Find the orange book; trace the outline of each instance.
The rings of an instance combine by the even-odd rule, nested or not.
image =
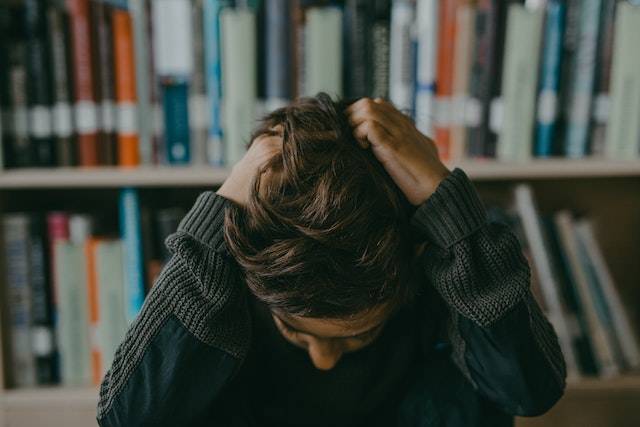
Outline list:
[[[440,157],[444,161],[450,160],[451,155],[450,142],[450,127],[452,115],[453,78],[454,54],[456,31],[456,8],[459,0],[442,0],[440,3],[440,24],[438,38],[437,67],[436,76],[436,106],[435,141]]]
[[[139,140],[137,126],[137,105],[134,52],[132,21],[129,11],[114,8],[112,16],[115,76],[115,93],[117,113],[117,140],[118,162],[119,166],[136,166],[140,164]]]
[[[98,335],[100,325],[99,296],[96,248],[100,240],[99,238],[89,237],[85,244],[85,256],[87,268],[87,291],[89,314],[89,325],[91,353],[91,376],[93,385],[100,385],[102,379],[103,365],[103,357]]]

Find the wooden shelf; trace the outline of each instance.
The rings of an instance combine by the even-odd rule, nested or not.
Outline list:
[[[230,172],[229,168],[200,166],[194,167],[161,167],[122,168],[114,167],[86,168],[69,168],[17,169],[0,172],[0,189],[57,188],[109,188],[129,186],[138,187],[167,187],[212,186],[221,184]],[[582,160],[554,159],[545,159],[519,164],[485,160],[465,161],[451,166],[459,166],[466,171],[469,176],[475,180],[554,179],[613,177],[640,177],[640,160],[626,161],[614,161],[594,159]]]

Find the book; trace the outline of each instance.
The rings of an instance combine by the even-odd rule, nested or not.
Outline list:
[[[599,374],[602,377],[609,377],[619,373],[620,369],[616,362],[605,327],[599,318],[595,300],[589,288],[589,279],[582,263],[576,238],[574,222],[569,212],[565,211],[555,213],[554,218],[559,234],[563,250],[567,257],[570,270],[575,282],[576,294],[583,311],[586,322],[587,330],[591,340]]]
[[[473,28],[475,17],[475,8],[470,1],[464,0],[457,5],[455,19],[456,31],[452,85],[452,93],[451,104],[449,157],[451,161],[457,162],[467,153],[467,135],[466,131],[467,115],[472,112],[468,106],[469,83],[471,67]]]
[[[544,26],[544,42],[542,52],[542,60],[540,66],[540,77],[538,86],[537,105],[535,132],[534,153],[536,157],[550,157],[554,152],[554,142],[556,134],[556,124],[558,117],[558,106],[563,29],[566,9],[563,1],[553,0],[546,5],[546,14]]]
[[[56,326],[60,359],[60,367],[61,383],[66,386],[78,386],[91,384],[90,370],[91,360],[89,334],[89,321],[87,299],[87,276],[84,249],[85,242],[90,232],[90,220],[86,216],[74,215],[69,219],[70,240],[55,240],[55,270],[58,295],[58,322]]]
[[[11,30],[11,15],[8,7],[4,5],[0,7],[0,34],[5,35],[0,40],[0,160],[1,158],[0,167],[3,168],[10,165],[5,164],[6,151],[11,139],[11,129],[13,117],[11,111],[9,76],[9,63],[8,59],[9,55],[9,37]]]
[[[306,11],[306,18],[304,40],[304,78],[303,83],[304,95],[313,96],[322,91],[327,93],[334,97],[339,97],[343,95],[342,79],[343,67],[343,43],[342,38],[343,14],[341,8],[334,6],[325,6],[323,7],[309,7]]]
[[[219,15],[220,9],[229,2],[219,0],[205,0],[203,7],[203,36],[205,40],[204,45],[204,61],[206,76],[205,80],[208,102],[208,111],[210,115],[208,122],[209,127],[206,150],[208,163],[217,166],[223,166],[225,159],[225,155],[223,139],[223,131],[221,119],[222,97],[222,79],[220,30]]]
[[[191,155],[193,163],[202,165],[207,163],[207,154],[208,122],[210,115],[208,111],[209,106],[206,91],[205,76],[204,53],[204,20],[202,19],[204,7],[204,0],[195,0],[191,4],[193,29],[193,51],[194,65],[189,88],[189,124],[191,135]]]
[[[640,147],[640,96],[640,55],[637,55],[637,42],[640,36],[640,6],[625,2],[621,2],[617,7],[611,76],[611,112],[606,131],[606,138],[605,153],[608,158],[617,159],[633,159],[638,158]]]
[[[580,158],[586,156],[589,151],[588,144],[589,140],[588,133],[590,126],[592,97],[595,71],[596,47],[598,35],[599,21],[602,0],[587,0],[582,2],[579,26],[579,40],[575,54],[572,73],[571,85],[566,88],[569,92],[570,103],[565,144],[566,155],[571,158]]]
[[[32,162],[34,166],[47,167],[55,165],[55,153],[52,136],[51,99],[51,93],[50,80],[47,71],[50,67],[47,50],[46,7],[44,2],[36,0],[26,0],[22,3],[25,9],[23,30],[25,35],[28,84],[27,87],[29,134],[31,140]]]
[[[116,143],[115,105],[114,78],[113,37],[111,18],[112,7],[101,0],[90,0],[91,44],[92,66],[94,89],[98,111],[98,133],[97,137],[98,163],[102,165],[116,165]]]
[[[55,157],[57,166],[73,166],[76,162],[75,155],[77,150],[74,139],[74,131],[70,71],[69,67],[70,51],[68,44],[69,34],[67,23],[68,17],[63,9],[59,4],[51,3],[48,8],[47,15],[49,34],[51,72],[52,82],[52,123],[55,142]]]
[[[224,8],[220,13],[220,22],[222,53],[223,98],[225,115],[223,124],[225,131],[225,166],[232,167],[244,155],[255,117],[255,101],[257,92],[256,79],[256,58],[255,15],[254,11],[248,8]]]
[[[291,47],[289,22],[291,21],[290,8],[286,0],[265,0],[265,27],[264,31],[265,41],[265,60],[264,79],[265,95],[269,111],[284,105],[292,98],[292,88],[290,83],[291,75]]]
[[[640,366],[640,346],[637,333],[633,327],[624,304],[605,260],[602,250],[595,237],[592,223],[588,220],[581,220],[576,225],[575,229],[579,244],[582,246],[594,268],[598,283],[609,311],[613,328],[617,338],[624,361],[624,366],[628,369],[634,369]]]
[[[32,327],[31,331],[32,349],[35,360],[36,380],[39,385],[46,385],[53,384],[55,379],[55,355],[53,326],[51,312],[51,289],[47,261],[48,250],[45,240],[44,226],[40,216],[31,213],[29,220],[30,239],[29,244],[29,266],[30,278]]]
[[[408,115],[413,116],[414,93],[414,63],[415,59],[412,32],[412,28],[415,18],[415,2],[408,0],[393,0],[391,11],[390,57],[389,62],[389,98],[396,108]]]
[[[157,0],[152,3],[154,64],[156,74],[159,79],[164,123],[164,140],[166,161],[173,165],[182,165],[191,163],[189,115],[189,86],[194,67],[193,60],[192,20],[191,5],[189,0]]]
[[[369,48],[371,52],[371,96],[385,98],[389,97],[390,48],[390,16],[391,0],[373,0],[373,13],[371,27],[371,34],[369,40]]]
[[[100,385],[102,378],[103,363],[102,358],[102,349],[98,338],[97,331],[100,321],[98,277],[97,276],[97,258],[96,249],[100,239],[95,237],[88,237],[84,245],[84,256],[86,272],[86,291],[87,299],[83,302],[88,308],[88,329],[90,352],[90,366],[91,384],[96,385]]]
[[[6,261],[6,295],[9,303],[5,305],[8,313],[9,346],[10,350],[8,364],[12,377],[9,385],[16,387],[28,387],[36,384],[36,372],[35,361],[32,349],[31,325],[32,320],[29,260],[29,218],[23,214],[12,214],[3,216],[3,225],[4,245]]]
[[[503,125],[500,131],[497,149],[497,157],[503,161],[525,162],[531,158],[535,111],[537,82],[539,67],[538,63],[542,33],[543,9],[528,9],[521,5],[513,4],[509,6],[503,67],[502,94],[504,106],[504,114]]]
[[[138,194],[136,190],[132,188],[123,188],[120,193],[119,209],[120,229],[120,233],[124,243],[125,298],[126,310],[126,319],[129,324],[134,321],[143,305],[145,293],[142,246],[141,241],[140,206]]]
[[[125,297],[125,290],[123,262],[124,258],[123,251],[123,244],[121,239],[101,239],[96,245],[95,250],[98,296],[98,307],[99,319],[96,330],[96,336],[101,353],[102,377],[111,365],[117,349],[124,338],[127,328]]]
[[[28,78],[26,66],[26,47],[23,42],[14,42],[9,48],[9,96],[11,104],[12,114],[12,120],[10,138],[7,143],[7,160],[11,167],[25,167],[33,165],[31,142],[29,136],[29,130],[27,92],[27,78]]]
[[[610,113],[610,86],[614,31],[615,33],[615,19],[616,5],[621,0],[603,0],[602,8],[600,15],[599,32],[596,56],[595,80],[593,97],[591,142],[590,146],[592,155],[597,156],[603,156],[605,148],[606,126],[608,122]]]
[[[467,155],[473,158],[484,157],[486,153],[485,147],[488,146],[490,109],[493,93],[494,82],[500,78],[494,75],[500,71],[498,61],[499,51],[497,42],[499,29],[498,21],[499,13],[503,8],[502,3],[497,0],[478,0],[476,7],[476,12],[473,26],[472,47],[472,55],[469,86],[469,97],[467,101]]]
[[[94,78],[91,65],[91,40],[89,14],[89,0],[65,0],[70,17],[69,21],[72,57],[71,68],[73,79],[74,107],[74,119],[77,135],[77,157],[79,166],[89,167],[98,165],[98,112],[95,97],[93,80]]]
[[[536,271],[544,303],[546,315],[556,331],[559,343],[565,359],[569,381],[574,381],[580,377],[579,367],[573,346],[573,334],[571,329],[576,320],[571,318],[573,315],[567,307],[559,290],[560,286],[545,236],[545,232],[539,218],[531,187],[525,184],[520,184],[514,189],[515,205],[523,226],[525,236],[531,251],[534,267]]]
[[[149,16],[147,4],[147,0],[129,0],[128,5],[133,27],[133,37],[135,56],[135,70],[137,110],[137,124],[139,143],[140,163],[144,165],[154,164],[154,145],[153,128],[154,124],[152,102],[152,88],[155,84],[152,71],[151,58],[151,47],[149,25]]]
[[[418,0],[416,6],[416,21],[417,55],[417,66],[415,88],[415,122],[418,130],[429,137],[434,135],[433,123],[435,114],[435,100],[438,34],[439,2],[435,0]]]
[[[447,160],[451,158],[450,135],[450,130],[452,119],[452,104],[453,86],[454,60],[456,40],[456,14],[457,0],[445,0],[440,2],[439,17],[438,49],[437,58],[436,87],[435,143],[441,160]]]
[[[346,0],[344,7],[344,47],[345,51],[350,53],[344,57],[344,89],[345,95],[349,98],[358,98],[370,95],[371,77],[370,68],[371,64],[368,40],[370,36],[370,3],[365,0]]]
[[[117,117],[116,122],[118,165],[132,167],[140,164],[140,151],[138,133],[138,128],[134,49],[133,29],[131,16],[128,11],[116,9],[112,13],[113,39],[114,55],[115,98],[117,105]]]

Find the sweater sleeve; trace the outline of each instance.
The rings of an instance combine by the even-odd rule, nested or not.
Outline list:
[[[547,411],[563,394],[566,375],[564,360],[554,331],[532,296],[529,288],[530,270],[517,239],[506,225],[488,222],[485,210],[471,182],[461,169],[455,169],[439,186],[434,194],[413,213],[411,223],[426,244],[417,263],[427,279],[444,300],[451,315],[449,333],[454,360],[480,393],[494,402],[506,412],[515,415],[533,416]]]
[[[203,192],[178,226],[178,230],[167,238],[165,243],[172,252],[172,256],[151,289],[139,314],[128,330],[101,385],[97,413],[98,424],[103,427],[152,425],[157,426],[196,425],[201,417],[206,417],[210,407],[237,368],[248,347],[249,321],[237,283],[237,271],[227,252],[223,236],[223,224],[225,207],[232,202],[212,192]]]

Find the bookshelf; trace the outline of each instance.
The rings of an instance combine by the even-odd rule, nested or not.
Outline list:
[[[465,161],[449,167],[461,166],[473,180],[485,202],[508,198],[514,183],[527,182],[533,187],[541,212],[547,212],[567,207],[578,213],[589,213],[596,226],[597,235],[634,325],[640,324],[640,311],[636,306],[640,298],[640,289],[637,279],[640,275],[640,241],[637,237],[640,226],[640,161],[575,160],[549,159],[520,164],[511,164],[494,161]],[[13,206],[46,206],[48,193],[66,193],[68,197],[98,201],[106,206],[117,204],[114,189],[125,186],[138,187],[142,200],[157,203],[163,196],[187,205],[201,190],[217,188],[230,171],[224,168],[202,167],[150,167],[133,169],[113,168],[85,169],[29,169],[0,172],[0,211],[13,210]],[[630,373],[608,379],[586,378],[568,385],[566,394],[550,412],[541,417],[517,419],[516,427],[546,427],[584,425],[605,426],[604,420],[610,420],[616,426],[636,425],[638,418],[633,402],[640,401],[640,373]],[[49,426],[83,426],[94,425],[97,389],[92,387],[72,388],[49,387],[23,390],[0,390],[0,427],[38,425],[36,420],[46,417]],[[577,418],[604,423],[586,424],[576,423]],[[4,372],[0,368],[0,380]]]

